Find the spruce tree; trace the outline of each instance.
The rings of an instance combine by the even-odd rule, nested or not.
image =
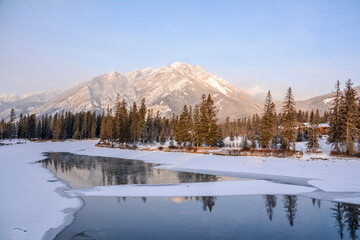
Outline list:
[[[276,115],[275,104],[273,103],[270,91],[269,90],[265,101],[264,110],[261,118],[260,127],[260,142],[261,146],[263,146],[267,149],[268,149],[273,139],[276,135],[276,128],[277,124],[276,119]]]
[[[142,141],[143,145],[145,144],[145,140],[147,131],[146,126],[146,118],[147,108],[145,102],[145,98],[143,98],[141,102],[141,105],[139,109],[138,118],[138,125],[139,135]]]
[[[318,125],[321,121],[321,117],[320,116],[319,109],[317,109],[315,114],[314,117],[314,123],[315,121]]]
[[[118,139],[121,144],[129,142],[129,118],[126,106],[126,104],[125,100],[123,100],[120,105],[117,111],[117,123]]]
[[[5,125],[6,125],[4,119],[2,119],[0,123],[0,139],[4,139],[5,137],[6,128]]]
[[[24,128],[25,125],[24,120],[22,112],[19,117],[18,126],[17,137],[20,138],[24,138],[24,133],[25,129]]]
[[[57,140],[61,139],[61,120],[58,115],[58,113],[56,113],[54,117],[53,126],[53,137],[56,141]]]
[[[137,138],[138,136],[139,120],[139,116],[137,107],[136,102],[134,102],[131,110],[130,117],[130,128],[132,140],[134,145],[136,145]]]
[[[179,121],[176,128],[176,137],[175,139],[180,146],[182,145],[186,146],[186,143],[191,142],[191,118],[187,105],[184,105],[183,109],[179,118]]]
[[[290,88],[289,88],[285,97],[284,102],[282,115],[281,132],[280,131],[281,142],[282,148],[286,150],[290,150],[291,143],[293,146],[293,150],[295,150],[296,125],[296,114],[295,101],[292,93],[292,89]]]
[[[103,112],[101,116],[101,120],[100,135],[100,140],[103,141],[107,140],[106,137],[107,139],[106,126],[106,119],[104,111]]]
[[[162,128],[160,135],[160,144],[163,145],[164,145],[164,144],[166,141],[166,135],[165,128]]]
[[[35,114],[31,114],[28,118],[28,122],[29,128],[28,127],[29,135],[29,139],[32,139],[37,137],[36,134],[36,116]]]
[[[108,108],[108,112],[106,118],[105,128],[106,128],[107,139],[111,140],[112,144],[113,144],[114,139],[113,138],[113,119],[112,110]]]
[[[341,110],[340,112],[342,121],[344,125],[344,129],[342,139],[346,146],[346,154],[350,155],[354,155],[354,142],[358,139],[359,135],[359,130],[357,127],[359,120],[359,113],[358,100],[356,90],[352,86],[353,84],[350,79],[346,82],[346,86],[344,91],[343,102],[341,106]]]
[[[76,139],[81,139],[81,125],[82,127],[81,120],[81,113],[77,113],[75,117],[75,121],[73,126],[74,128],[73,132],[74,132],[73,138]]]
[[[316,115],[318,114],[314,114],[313,111],[312,111],[310,115],[310,121],[309,136],[308,141],[306,144],[307,150],[310,152],[316,152],[319,147],[320,149],[319,139],[318,126],[319,122],[319,118]]]
[[[331,102],[330,113],[329,120],[330,118],[329,127],[329,132],[327,142],[332,145],[333,151],[338,152],[340,152],[340,144],[342,141],[342,137],[344,129],[343,118],[342,120],[341,114],[342,94],[340,88],[340,84],[339,80],[338,80],[335,85],[335,95]]]
[[[210,93],[206,99],[206,95],[203,95],[201,104],[200,105],[200,112],[201,128],[199,132],[200,137],[200,141],[205,143],[205,144],[209,146],[213,146],[218,143],[221,139],[221,133],[219,128],[217,124],[217,116],[216,118],[217,112],[216,107],[213,100],[212,99]]]
[[[9,121],[10,139],[16,138],[16,125],[15,121],[16,117],[14,109],[12,108],[10,112],[10,117]]]
[[[192,120],[192,134],[193,132],[192,140],[195,146],[198,147],[201,145],[201,139],[200,139],[202,123],[201,122],[200,108],[198,104],[196,104],[194,108]]]

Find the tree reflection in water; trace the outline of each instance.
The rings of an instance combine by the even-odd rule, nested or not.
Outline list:
[[[103,157],[95,157],[83,155],[77,155],[66,153],[49,153],[48,158],[42,161],[45,167],[51,165],[56,172],[60,171],[63,173],[69,172],[75,169],[86,169],[90,171],[98,170],[102,175],[102,185],[140,184],[144,184],[149,183],[149,179],[156,175],[163,183],[167,183],[167,177],[170,176],[179,183],[196,182],[214,182],[221,181],[221,177],[213,175],[201,174],[185,172],[178,172],[158,169],[154,169],[155,164],[144,163],[143,161],[139,161],[123,159]],[[335,227],[339,235],[340,239],[344,239],[344,229],[346,228],[351,239],[358,239],[357,231],[360,227],[359,222],[360,210],[360,206],[351,204],[341,203],[335,203],[334,207],[330,209],[332,216],[335,221]],[[287,220],[290,226],[293,227],[297,211],[297,196],[291,195],[285,195],[282,200]],[[185,201],[193,199],[202,203],[202,210],[212,212],[214,208],[217,198],[213,196],[204,196],[200,197],[184,197]],[[264,195],[265,210],[270,221],[272,221],[277,203],[277,196],[273,195]],[[321,200],[317,199],[311,199],[313,206],[321,207]],[[126,197],[117,198],[118,203],[125,202]],[[146,204],[147,200],[144,196],[141,200]]]
[[[343,230],[346,223],[350,238],[354,240],[358,238],[357,233],[358,228],[359,230],[359,226],[360,206],[358,205],[342,203],[336,203],[334,207],[330,209],[333,211],[332,217],[333,216],[335,220],[335,226],[337,229],[341,239],[343,239],[344,235],[343,234]]]
[[[275,206],[276,208],[277,201],[277,197],[274,195],[266,195],[264,196],[265,204],[266,211],[270,220],[271,222],[273,217],[274,211]]]
[[[293,195],[285,195],[283,199],[284,208],[286,213],[287,219],[291,227],[294,225],[294,221],[296,217],[297,208],[297,196]]]

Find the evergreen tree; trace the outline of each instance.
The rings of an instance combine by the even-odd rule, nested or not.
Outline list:
[[[76,139],[81,139],[82,135],[81,134],[82,130],[81,132],[82,122],[82,115],[81,113],[77,113],[75,116],[74,126],[73,124],[74,129],[73,131],[74,133],[73,138]]]
[[[329,130],[328,143],[332,144],[333,150],[333,151],[338,152],[340,152],[340,144],[342,141],[342,139],[344,128],[343,120],[341,116],[342,92],[341,94],[339,79],[336,83],[335,88],[335,95],[331,103],[330,111],[330,115]]]
[[[202,129],[201,133],[204,138],[204,140],[205,144],[209,146],[213,146],[218,143],[221,139],[221,134],[217,124],[217,111],[214,102],[209,94],[207,98],[205,97],[202,98],[202,102],[200,106],[201,111],[201,117],[200,117],[202,124]]]
[[[114,140],[113,137],[113,118],[112,111],[109,107],[108,109],[107,114],[105,121],[105,126],[107,137],[107,139],[111,140],[112,144]]]
[[[10,134],[10,139],[16,138],[16,126],[15,121],[16,117],[14,109],[12,108],[10,112],[9,126]]]
[[[184,105],[183,109],[180,116],[179,121],[176,128],[176,138],[175,138],[177,142],[180,146],[183,145],[185,146],[187,142],[191,142],[191,118],[187,105]]]
[[[166,135],[165,128],[162,128],[160,135],[160,144],[163,145],[164,145],[164,144],[166,141]]]
[[[312,112],[314,111],[311,111],[310,118],[310,129],[308,142],[306,143],[307,149],[307,150],[312,152],[316,152],[319,147],[320,149],[319,139],[318,141],[319,135],[317,128],[318,129],[319,120],[320,118],[316,116],[317,115]]]
[[[25,124],[23,114],[21,113],[19,117],[18,125],[18,129],[17,136],[19,138],[24,138],[25,132],[25,128],[24,130]]]
[[[138,124],[139,136],[141,139],[143,143],[143,145],[145,144],[145,140],[147,132],[146,120],[146,116],[147,110],[145,102],[145,98],[143,98],[141,102],[141,105],[139,109],[138,118]]]
[[[54,117],[53,126],[53,137],[56,141],[57,140],[61,139],[61,120],[58,115],[58,113],[56,113]]]
[[[29,139],[30,139],[36,138],[36,116],[35,114],[31,114],[28,118],[28,124],[29,128],[28,129],[29,135]]]
[[[91,118],[92,119],[91,124],[91,129],[90,138],[94,138],[96,137],[97,121],[97,117],[95,113],[96,112],[93,112]]]
[[[137,107],[136,102],[134,102],[130,113],[130,128],[132,140],[134,145],[136,145],[136,143],[138,136],[139,120],[139,116]]]
[[[129,142],[129,117],[127,112],[126,103],[124,99],[118,106],[116,112],[116,116],[115,116],[118,135],[118,141],[123,144],[124,143]]]
[[[315,114],[314,117],[314,123],[315,121],[318,125],[320,123],[321,119],[319,111],[319,109],[317,109]]]
[[[292,94],[292,90],[293,89],[289,88],[286,95],[284,102],[282,115],[281,132],[280,131],[281,138],[281,142],[282,148],[286,150],[290,150],[291,143],[293,146],[293,150],[295,150],[296,125],[296,115],[295,102],[294,98]]]
[[[196,104],[194,108],[192,119],[192,131],[193,135],[192,136],[192,140],[195,146],[198,147],[202,144],[200,136],[201,136],[201,130],[202,126],[201,119],[200,108],[198,104]]]
[[[346,154],[350,155],[354,155],[354,142],[358,139],[359,135],[359,129],[357,128],[359,120],[359,108],[357,104],[358,103],[357,94],[355,90],[352,86],[353,84],[350,79],[346,82],[346,87],[344,91],[343,101],[340,110],[340,114],[342,121],[344,125],[343,130],[344,128],[342,139],[346,146]]]
[[[0,123],[0,139],[4,139],[6,134],[6,125],[4,119],[2,119]]]
[[[108,135],[106,131],[106,119],[104,111],[103,111],[101,119],[103,120],[101,120],[100,135],[100,140],[103,141],[108,140],[107,135]]]
[[[261,146],[265,146],[266,150],[270,145],[273,139],[276,135],[276,130],[277,122],[276,117],[275,104],[273,103],[270,91],[268,91],[265,102],[264,109],[261,120],[260,127],[260,142]]]

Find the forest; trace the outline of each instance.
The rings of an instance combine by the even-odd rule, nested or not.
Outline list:
[[[318,152],[320,148],[319,141],[322,137],[318,125],[325,122],[329,126],[327,142],[332,145],[332,154],[342,154],[354,156],[359,155],[358,143],[360,139],[360,102],[349,78],[343,91],[340,88],[340,82],[336,81],[334,94],[329,111],[320,114],[319,109],[310,112],[297,111],[292,89],[288,89],[285,95],[281,112],[277,113],[270,91],[267,94],[261,115],[255,114],[250,117],[231,120],[228,118],[220,124],[217,117],[218,111],[211,96],[203,94],[198,104],[191,106],[184,105],[179,116],[173,113],[168,117],[161,116],[159,112],[155,112],[146,106],[146,99],[142,99],[139,107],[135,101],[131,104],[119,99],[113,108],[109,107],[100,114],[91,111],[74,113],[69,111],[47,115],[37,116],[33,114],[21,115],[17,118],[14,109],[11,110],[9,120],[2,119],[0,123],[0,139],[60,140],[75,139],[90,139],[99,138],[102,143],[112,146],[116,145],[129,148],[136,148],[136,146],[158,143],[162,145],[166,143],[171,147],[224,147],[224,139],[228,137],[231,142],[235,139],[241,139],[241,143],[237,148],[248,149],[280,149],[286,151],[295,151],[295,142],[306,141],[308,152]],[[305,130],[301,128],[304,124],[308,124]]]

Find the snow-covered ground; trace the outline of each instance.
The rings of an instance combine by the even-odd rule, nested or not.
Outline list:
[[[175,153],[156,151],[143,151],[125,150],[94,147],[96,141],[70,141],[62,142],[29,143],[0,146],[0,215],[0,239],[50,239],[72,220],[74,211],[81,206],[81,199],[72,196],[161,196],[165,197],[178,196],[201,196],[208,195],[212,196],[229,195],[264,194],[295,194],[329,200],[360,204],[360,161],[356,159],[347,159],[333,158],[328,155],[329,149],[323,140],[324,153],[313,155],[305,154],[303,158],[243,157],[222,156],[186,153]],[[207,183],[193,183],[173,185],[156,185],[108,186],[74,190],[69,190],[65,183],[56,180],[53,173],[46,169],[39,163],[34,163],[44,158],[42,152],[69,152],[77,154],[123,158],[143,160],[147,162],[163,164],[158,168],[189,171],[203,173],[211,173],[224,176],[250,178],[254,180]],[[298,143],[298,149],[306,145]]]

